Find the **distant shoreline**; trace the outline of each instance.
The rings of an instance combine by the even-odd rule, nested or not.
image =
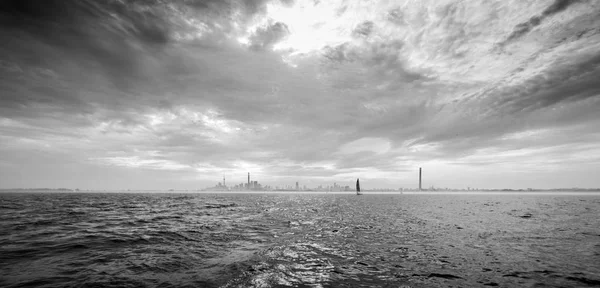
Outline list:
[[[112,193],[135,194],[145,193],[162,194],[325,194],[348,195],[354,195],[356,191],[262,191],[250,191],[246,190],[224,191],[179,190],[81,190],[77,191],[73,190],[51,190],[19,189],[1,189],[0,194],[5,193],[28,193],[33,194],[37,193],[74,194],[93,194]],[[473,190],[469,191],[362,191],[364,195],[596,195],[600,196],[600,190],[585,190],[544,190],[522,191],[515,190],[507,191],[496,190],[482,191]]]

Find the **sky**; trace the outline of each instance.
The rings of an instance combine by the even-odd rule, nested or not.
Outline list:
[[[523,188],[600,187],[600,2],[592,0],[403,0],[385,1],[363,0],[179,0],[3,0],[0,9],[0,188],[33,187],[96,189],[196,189],[213,186],[225,177],[228,184],[243,183],[249,171],[253,180],[268,185],[350,185],[359,177],[363,188],[417,188],[419,166],[423,169],[423,187]]]

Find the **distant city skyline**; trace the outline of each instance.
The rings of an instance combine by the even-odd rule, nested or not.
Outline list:
[[[354,191],[353,186],[343,182],[338,182],[316,185],[301,185],[299,181],[292,183],[277,185],[270,185],[258,182],[250,177],[251,173],[247,172],[247,183],[241,183],[228,186],[225,183],[225,177],[223,177],[223,182],[219,182],[214,186],[200,189],[210,191],[217,191],[221,190],[225,191],[262,190],[268,191],[272,190],[289,191],[304,191],[308,190],[317,191]],[[433,191],[456,190],[466,191],[485,190],[541,190],[564,189],[587,189],[598,190],[600,187],[554,187],[550,188],[530,187],[520,187],[516,188],[502,187],[488,187],[482,188],[474,186],[452,187],[447,186],[443,187],[432,184],[425,186],[423,180],[423,169],[419,166],[415,187],[410,186],[402,187],[370,187],[362,190],[367,190],[414,191]]]
[[[227,176],[222,176],[222,182],[217,182],[215,186],[188,188],[148,189],[107,189],[118,191],[199,191],[216,192],[239,192],[276,191],[289,192],[300,191],[335,192],[348,192],[355,191],[356,188],[343,181],[311,186],[299,182],[276,185],[270,185],[267,179],[263,179],[268,183],[262,183],[252,178],[250,172],[247,172],[246,183],[242,182],[228,185],[226,183]],[[463,191],[544,191],[553,190],[566,191],[570,190],[577,191],[582,191],[586,190],[600,192],[600,187],[555,187],[551,188],[529,187],[510,188],[506,187],[485,187],[485,188],[473,186],[457,187],[442,187],[434,185],[425,186],[423,180],[423,172],[422,167],[419,167],[416,180],[418,182],[416,187],[406,186],[408,187],[366,187],[363,185],[362,191],[380,191],[411,192],[420,191],[424,192]],[[59,191],[106,191],[106,189],[91,189],[67,188],[63,187],[59,188],[50,188],[32,187],[26,188],[13,186],[14,190]],[[0,188],[0,191],[10,191],[12,189]]]
[[[1,25],[0,70],[0,188],[37,187],[95,189],[196,189],[213,186],[225,175],[228,185],[247,183],[247,170],[262,185],[311,187],[341,183],[352,187],[357,177],[366,188],[418,187],[417,168],[423,167],[423,187],[525,188],[600,187],[600,55],[600,1],[405,0],[393,1],[301,1],[265,0],[179,1],[7,0],[0,3],[0,16],[7,25]]]

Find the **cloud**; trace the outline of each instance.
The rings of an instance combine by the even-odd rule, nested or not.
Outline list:
[[[550,17],[567,9],[569,6],[582,1],[578,0],[555,0],[552,4],[542,11],[540,15],[533,16],[527,21],[519,24],[515,26],[514,31],[508,36],[506,40],[500,44],[503,45],[521,37],[529,32],[534,28],[542,23],[546,19],[544,18]]]
[[[280,22],[276,22],[266,27],[261,27],[256,30],[253,35],[251,35],[249,40],[251,48],[257,50],[262,50],[271,48],[290,33],[285,23]]]
[[[3,50],[5,65],[17,67],[19,70],[1,71],[7,78],[7,99],[12,108],[34,103],[45,103],[59,107],[84,108],[96,102],[105,105],[107,101],[105,95],[113,94],[111,98],[119,98],[121,102],[137,102],[143,94],[150,101],[159,101],[156,88],[163,89],[162,93],[168,93],[168,84],[177,82],[180,78],[192,75],[203,76],[198,70],[202,66],[186,64],[190,52],[177,45],[184,39],[205,44],[216,39],[210,36],[218,29],[213,22],[199,16],[216,14],[229,20],[220,33],[229,33],[235,23],[243,24],[250,17],[264,8],[261,1],[246,1],[242,4],[224,1],[188,1],[173,3],[158,1],[48,1],[42,5],[36,1],[3,1],[2,13],[10,24],[2,29],[3,38],[14,39]],[[158,85],[147,86],[151,82],[164,84],[163,88]],[[203,42],[202,36],[209,42]],[[39,71],[48,71],[45,75]]]
[[[566,102],[572,102],[587,99],[585,98],[596,97],[600,94],[600,85],[596,80],[600,75],[600,55],[590,55],[587,57],[583,56],[574,63],[570,63],[561,67],[562,65],[545,73],[531,78],[521,85],[505,88],[499,95],[495,95],[494,101],[496,113],[505,113],[510,114],[521,113],[525,113]]]
[[[370,21],[366,21],[362,23],[356,26],[357,27],[353,30],[352,35],[356,37],[368,37],[371,33],[374,27],[374,23]]]
[[[32,170],[36,186],[58,185],[41,170],[64,158],[69,164],[54,171],[54,179],[68,187],[69,173],[80,167],[92,175],[110,175],[122,186],[156,185],[170,187],[178,182],[193,188],[218,181],[225,173],[245,176],[246,170],[277,186],[287,181],[320,184],[360,178],[392,187],[413,185],[415,166],[439,172],[435,182],[456,185],[468,180],[459,171],[467,171],[495,186],[506,182],[488,177],[487,168],[510,173],[516,164],[550,179],[599,164],[597,150],[599,96],[599,5],[592,1],[517,2],[487,1],[401,1],[397,2],[298,1],[127,1],[4,1],[0,5],[3,24],[0,33],[6,44],[0,47],[0,155],[5,156],[1,172]],[[513,175],[516,185],[531,185],[526,178]],[[88,176],[77,185],[101,183]],[[577,178],[588,186],[598,182]],[[18,183],[6,178],[1,183]]]
[[[384,139],[376,138],[362,138],[345,144],[340,147],[340,153],[347,154],[353,154],[359,152],[365,152],[363,151],[372,152],[378,154],[384,153],[388,151],[390,147],[390,143]]]

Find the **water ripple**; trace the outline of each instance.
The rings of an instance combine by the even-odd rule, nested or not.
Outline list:
[[[307,287],[359,287],[534,286],[555,287],[600,285],[599,202],[598,196],[440,195],[367,195],[363,196],[320,194],[29,194],[0,194],[0,287],[44,286],[153,287],[273,287],[284,286]]]

